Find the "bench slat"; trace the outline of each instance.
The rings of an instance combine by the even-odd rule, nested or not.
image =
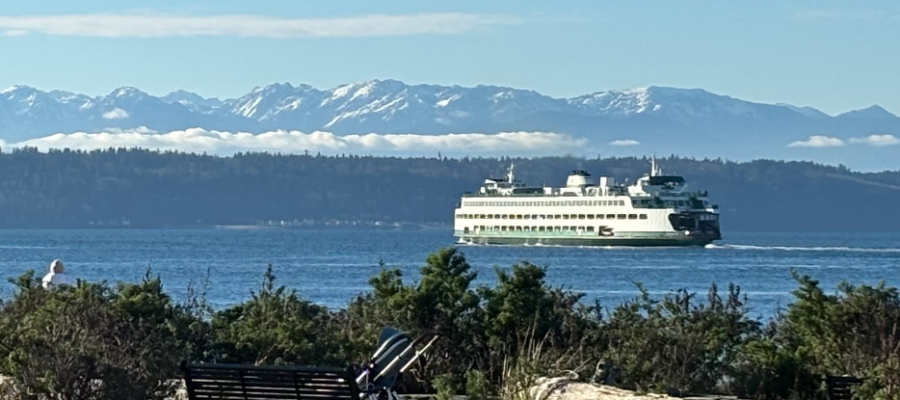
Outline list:
[[[182,370],[184,374],[188,398],[192,400],[210,399],[249,400],[260,400],[264,399],[281,400],[359,400],[359,389],[356,385],[355,377],[350,369],[303,367],[241,365],[227,364],[190,364],[182,363]]]
[[[258,393],[256,392],[213,392],[199,392],[195,394],[196,398],[204,398],[202,397],[217,398],[220,396],[225,396],[231,398],[243,399],[248,398],[264,398],[272,400],[290,400],[297,399],[297,397],[286,394],[282,394],[263,392]]]
[[[194,386],[195,391],[203,391],[207,392],[218,391],[248,391],[263,391],[275,393],[285,393],[294,394],[298,393],[310,396],[350,396],[352,392],[348,390],[316,391],[317,390],[297,390],[296,388],[260,386],[248,386],[242,387],[237,385],[231,386]]]
[[[826,381],[828,388],[828,398],[831,400],[852,400],[852,387],[861,384],[862,380],[856,377],[848,376],[827,376]]]
[[[344,398],[348,398],[349,394],[345,397],[326,396],[302,394],[301,393],[299,398],[296,393],[277,392],[265,391],[254,391],[230,390],[222,391],[194,390],[194,398],[199,398],[205,396],[224,396],[240,398],[262,396],[273,399],[296,399],[300,398],[307,399],[323,399]]]
[[[268,388],[273,390],[296,391],[311,393],[336,393],[351,392],[348,388],[332,387],[328,388],[316,387],[307,387],[296,385],[273,384],[257,383],[249,383],[241,386],[239,383],[231,384],[214,384],[194,382],[194,387],[212,389],[221,388],[225,389],[232,388],[262,389]]]

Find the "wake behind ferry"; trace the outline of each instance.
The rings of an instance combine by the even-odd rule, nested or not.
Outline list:
[[[505,179],[487,178],[476,193],[463,195],[455,211],[454,236],[463,242],[479,244],[591,246],[703,246],[721,239],[718,205],[708,203],[706,190],[687,192],[687,181],[680,175],[664,175],[652,157],[650,171],[630,185],[618,184],[610,177],[601,176],[595,185],[586,171],[576,170],[569,174],[565,187],[528,186],[514,178],[514,164],[508,168]]]

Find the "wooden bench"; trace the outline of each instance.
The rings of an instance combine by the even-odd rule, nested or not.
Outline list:
[[[230,364],[190,364],[182,362],[181,369],[184,375],[185,389],[190,400],[212,399],[247,400],[269,400],[273,399],[296,400],[304,399],[313,400],[360,400],[360,392],[352,368],[342,369],[336,368],[270,366],[261,366]]]
[[[852,400],[852,394],[851,390],[853,386],[861,384],[862,380],[858,378],[850,376],[827,376],[826,378],[827,392],[829,400]]]

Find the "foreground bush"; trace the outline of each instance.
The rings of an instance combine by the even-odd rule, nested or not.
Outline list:
[[[29,273],[16,281],[19,291],[0,308],[0,374],[11,377],[16,390],[35,399],[49,398],[49,393],[71,393],[64,399],[159,398],[171,392],[164,379],[180,377],[176,367],[180,360],[258,364],[345,365],[365,362],[375,349],[378,332],[386,324],[412,333],[437,332],[441,338],[403,377],[399,387],[406,392],[438,392],[441,398],[464,393],[478,400],[497,395],[517,399],[537,377],[567,375],[583,380],[638,390],[676,394],[720,392],[761,399],[824,399],[824,376],[848,374],[866,379],[856,392],[859,399],[900,399],[900,301],[895,288],[840,285],[836,294],[826,294],[811,277],[796,275],[795,301],[768,322],[749,319],[746,298],[734,284],[722,291],[713,283],[703,299],[682,290],[655,300],[639,287],[640,295],[607,311],[596,304],[584,304],[582,294],[546,285],[546,269],[523,261],[505,269],[498,268],[495,286],[473,286],[477,276],[459,250],[448,248],[428,256],[415,283],[405,282],[399,270],[382,266],[381,272],[370,279],[371,290],[356,297],[342,310],[328,310],[277,284],[270,267],[264,272],[262,286],[244,303],[213,313],[198,294],[177,305],[164,292],[160,280],[149,275],[140,284],[85,284],[59,291],[44,291]]]
[[[747,317],[748,311],[740,297],[739,289],[731,285],[724,299],[714,284],[710,289],[705,304],[695,303],[693,294],[682,290],[659,301],[651,299],[645,290],[633,301],[618,306],[612,314],[609,322],[604,326],[610,339],[608,357],[621,371],[620,383],[626,387],[643,391],[672,392],[676,394],[714,391],[724,375],[728,374],[736,353],[747,340],[758,332],[758,324]]]
[[[329,328],[331,316],[327,309],[308,301],[300,299],[296,293],[274,285],[275,279],[270,266],[266,271],[261,289],[252,295],[251,300],[215,314],[212,319],[212,330],[216,351],[215,355],[216,361],[225,363],[278,364],[331,365],[347,363],[337,350],[336,337]]]
[[[162,399],[173,395],[174,387],[166,381],[176,373],[178,364],[190,351],[185,341],[192,338],[192,328],[203,321],[191,321],[190,315],[172,304],[158,280],[147,279],[139,285],[122,285],[114,291],[101,284],[79,282],[77,286],[48,291],[41,288],[30,272],[17,279],[18,292],[14,300],[5,304],[0,314],[1,350],[0,372],[12,380],[7,395],[27,399],[107,399],[130,400]]]

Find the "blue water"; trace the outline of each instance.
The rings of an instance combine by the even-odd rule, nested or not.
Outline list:
[[[38,277],[44,274],[51,259],[62,259],[70,276],[93,281],[139,281],[148,267],[161,276],[168,292],[181,300],[190,281],[201,282],[210,269],[208,299],[218,308],[248,299],[252,290],[258,289],[266,264],[272,263],[278,283],[297,290],[302,296],[330,307],[342,307],[355,295],[369,289],[367,280],[378,271],[377,260],[402,269],[407,280],[415,280],[427,254],[441,247],[457,245],[450,232],[445,230],[311,229],[205,230],[0,230],[0,277],[13,278],[28,269],[36,269]],[[874,284],[882,280],[895,287],[900,284],[900,234],[794,233],[751,233],[727,232],[727,239],[709,248],[596,248],[492,246],[459,246],[479,274],[478,283],[492,284],[495,280],[494,266],[507,267],[520,259],[548,267],[548,283],[586,293],[588,300],[598,299],[608,308],[637,294],[633,282],[640,281],[655,295],[683,288],[698,292],[701,299],[713,281],[723,288],[730,282],[736,282],[748,296],[754,315],[767,316],[791,300],[790,291],[796,287],[789,272],[792,267],[817,279],[831,292],[842,278],[854,283]],[[13,286],[0,283],[0,297],[9,297]]]

